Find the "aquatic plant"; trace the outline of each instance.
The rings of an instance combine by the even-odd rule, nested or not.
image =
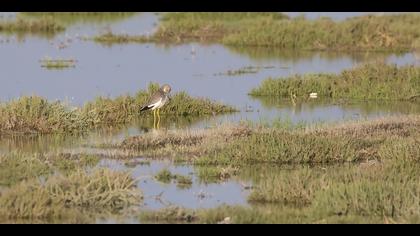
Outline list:
[[[54,59],[47,58],[40,60],[41,66],[47,69],[58,69],[71,68],[75,67],[75,62],[76,64],[77,60],[71,59]]]
[[[58,23],[68,26],[78,23],[99,23],[114,22],[121,21],[140,13],[130,12],[21,12],[17,14],[17,16],[24,19],[36,19],[49,18]]]
[[[168,184],[172,182],[172,180],[175,180],[177,184],[177,187],[182,188],[187,188],[191,187],[192,183],[192,179],[190,176],[186,176],[178,174],[172,174],[167,168],[161,170],[155,175],[155,179],[163,183]]]
[[[167,183],[166,184],[170,183],[173,178],[173,176],[171,172],[167,169],[162,169],[162,170],[158,172],[155,176],[155,179],[163,183]]]
[[[420,67],[409,65],[399,67],[395,65],[390,65],[382,63],[371,63],[351,69],[345,70],[339,74],[317,74],[295,75],[288,78],[269,78],[263,81],[260,86],[251,90],[250,95],[255,96],[266,96],[289,97],[291,92],[298,97],[305,98],[309,98],[310,93],[316,92],[318,97],[331,98],[342,98],[366,100],[410,100],[420,94]]]
[[[115,34],[110,31],[96,36],[92,38],[93,41],[107,45],[117,44],[126,43],[142,43],[153,42],[153,38],[149,36],[145,36],[141,35],[140,36],[132,35],[127,35],[129,34],[123,35],[119,34]]]
[[[109,98],[99,97],[80,108],[71,108],[58,101],[54,102],[50,102],[43,98],[38,96],[24,97],[5,103],[0,103],[0,133],[65,133],[69,134],[82,133],[94,128],[101,126],[115,126],[119,124],[125,124],[132,121],[137,118],[142,119],[149,117],[150,113],[145,112],[140,114],[139,109],[146,101],[157,84],[151,84],[148,91],[139,91],[136,96],[120,96],[113,99]],[[161,115],[172,116],[202,116],[233,112],[237,111],[235,108],[215,102],[205,98],[195,98],[190,96],[184,92],[180,92],[173,95],[170,102],[161,111]]]
[[[256,12],[248,13],[198,13],[164,13],[156,32],[150,37],[130,41],[145,42],[155,42],[178,43],[195,41],[204,42],[216,42],[232,46],[274,47],[279,48],[313,50],[358,51],[408,51],[420,33],[418,25],[420,21],[420,15],[416,13],[407,14],[377,15],[372,15],[353,17],[342,21],[336,22],[329,18],[325,17],[313,20],[298,17],[292,19],[282,13],[260,13]],[[114,36],[106,42],[115,42],[124,43],[131,40],[120,40],[126,36]]]
[[[116,211],[128,206],[137,204],[141,201],[142,196],[130,174],[112,171],[104,169],[105,170],[97,170],[91,174],[80,171],[75,172],[67,176],[55,176],[48,178],[44,184],[37,181],[22,182],[3,192],[0,197],[0,219],[20,219],[24,218],[28,219],[45,218],[61,218],[66,217],[67,213],[77,209],[89,209],[99,211],[107,208]]]
[[[418,137],[420,125],[418,116],[400,116],[360,122],[350,123],[328,127],[310,128],[299,126],[292,129],[288,123],[284,127],[277,123],[275,127],[261,127],[227,125],[212,129],[204,130],[182,130],[162,132],[159,136],[148,134],[127,138],[118,147],[123,149],[134,150],[139,154],[144,156],[161,157],[180,159],[199,165],[226,165],[241,166],[249,164],[266,163],[289,164],[302,164],[355,163],[364,161],[368,159],[388,159],[396,150],[389,150],[394,147],[399,149],[398,158],[415,158],[417,152],[413,147],[412,139]],[[394,141],[395,145],[389,145],[388,140]]]
[[[17,16],[15,20],[11,21],[0,21],[0,32],[18,32],[23,33],[21,32],[30,33],[55,33],[60,32],[65,30],[65,27],[60,24],[56,23],[53,19],[48,17],[44,17],[37,19],[26,19],[22,17]]]

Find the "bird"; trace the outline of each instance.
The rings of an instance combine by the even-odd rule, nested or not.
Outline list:
[[[156,118],[156,112],[159,119],[160,119],[160,113],[159,115],[160,108],[164,106],[169,100],[170,99],[168,95],[171,91],[171,86],[167,84],[164,84],[161,88],[152,95],[146,103],[146,104],[141,107],[140,112],[149,110],[153,110],[154,114],[154,121]]]

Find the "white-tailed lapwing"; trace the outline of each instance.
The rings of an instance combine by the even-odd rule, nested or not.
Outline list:
[[[140,109],[140,111],[153,110],[154,114],[154,121],[156,118],[156,110],[157,112],[158,118],[160,118],[160,113],[159,115],[160,108],[164,106],[169,100],[169,96],[167,95],[171,92],[171,88],[169,84],[165,84],[149,98],[148,102]]]

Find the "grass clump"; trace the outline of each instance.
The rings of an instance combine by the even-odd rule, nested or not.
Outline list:
[[[173,176],[171,172],[167,169],[163,169],[157,173],[155,177],[155,179],[163,183],[167,183],[166,184],[170,183],[173,178]]]
[[[139,113],[140,108],[144,105],[151,94],[158,89],[158,84],[151,84],[148,91],[139,91],[136,96],[121,96],[114,99],[101,97],[96,98],[95,100],[86,104],[81,108],[71,108],[60,102],[50,102],[41,97],[35,96],[29,97],[25,96],[7,103],[0,103],[0,133],[64,133],[69,134],[84,133],[91,129],[102,126],[113,126],[130,122],[136,119],[144,119],[153,115],[149,112]],[[221,104],[204,98],[193,98],[183,91],[173,95],[171,100],[166,106],[161,109],[161,115],[174,116],[204,116],[232,112],[238,111],[230,106]]]
[[[25,96],[18,99],[5,103],[0,104],[0,129],[2,133],[51,133],[55,132],[72,134],[73,133],[86,130],[88,126],[77,108],[72,110],[70,108],[59,102],[49,102],[43,98],[35,96],[29,97]]]
[[[314,197],[314,194],[318,191],[322,191],[322,189],[326,187],[321,175],[325,173],[314,171],[308,167],[292,171],[283,171],[277,174],[270,175],[262,174],[265,178],[260,181],[249,196],[247,201],[255,203],[279,203],[283,205],[292,205],[301,207],[310,204]],[[315,178],[318,181],[314,181]]]
[[[25,180],[33,179],[38,177],[50,175],[52,172],[52,170],[48,164],[43,160],[34,156],[27,156],[16,154],[12,154],[8,155],[0,156],[0,186],[10,186]]]
[[[420,132],[420,126],[419,117],[415,115],[390,117],[369,121],[349,122],[329,127],[323,126],[312,128],[303,127],[297,128],[283,127],[278,124],[274,127],[262,127],[246,125],[232,126],[227,125],[213,129],[203,130],[177,130],[164,132],[159,135],[147,134],[128,138],[118,145],[119,148],[136,150],[140,155],[154,157],[179,158],[200,165],[222,165],[243,166],[249,164],[265,163],[288,164],[325,164],[350,162],[355,163],[371,159],[381,160],[390,158],[392,154],[397,154],[397,158],[416,159],[415,155],[419,152],[415,144]]]
[[[252,132],[250,128],[244,125],[238,126],[232,126],[226,125],[214,129],[192,130],[171,130],[163,132],[159,135],[154,135],[149,133],[139,136],[129,137],[119,144],[117,146],[118,148],[132,150],[136,150],[140,155],[144,156],[180,158],[178,160],[189,160],[202,157],[205,153],[212,152],[224,146],[227,141],[243,136],[247,136]],[[226,142],[221,142],[222,140]]]
[[[373,15],[354,17],[338,22],[326,17],[313,20],[308,20],[304,18],[297,18],[291,19],[282,13],[232,13],[225,12],[221,13],[165,13],[161,19],[157,31],[146,41],[179,43],[191,41],[210,42],[216,42],[234,46],[249,46],[285,48],[290,49],[347,51],[407,51],[411,49],[413,43],[420,35],[418,24],[420,20],[420,15],[415,13],[409,14],[398,14],[377,16]],[[124,36],[118,37],[109,38],[117,42],[125,43]],[[143,42],[143,39],[138,41]]]
[[[231,166],[209,166],[205,165],[203,166],[199,166],[197,167],[198,175],[199,180],[205,183],[217,183],[225,181],[229,179],[233,176],[237,175],[238,169],[238,168]]]
[[[343,217],[354,216],[373,218],[389,217],[394,219],[403,218],[412,218],[418,216],[420,207],[418,186],[419,187],[418,174],[415,170],[419,167],[417,162],[386,160],[381,162],[375,161],[365,162],[358,165],[330,166],[319,168],[300,167],[280,173],[263,173],[256,182],[253,191],[247,199],[253,203],[264,203],[279,204],[283,206],[291,206],[303,209],[313,218]]]
[[[221,206],[216,208],[192,210],[179,207],[171,207],[157,211],[142,212],[140,218],[141,222],[221,223],[391,223],[419,222],[419,214],[420,202],[418,162],[386,160],[381,162],[375,161],[369,161],[357,164],[320,166],[313,167],[305,166],[287,166],[292,169],[284,168],[275,172],[271,171],[257,171],[252,192],[248,199],[252,207],[234,206]]]
[[[62,154],[58,155],[53,155],[45,157],[46,162],[50,163],[51,166],[58,171],[63,174],[69,174],[80,169],[81,168],[85,168],[94,167],[99,163],[100,159],[98,156],[92,155],[83,154],[79,155],[65,154]]]
[[[310,93],[316,92],[319,97],[370,100],[411,100],[420,95],[420,68],[415,66],[408,66],[398,67],[395,65],[389,65],[381,63],[367,64],[363,66],[349,70],[345,70],[340,74],[319,74],[297,75],[290,78],[280,78],[276,79],[270,78],[263,81],[260,87],[254,89],[249,93],[254,96],[267,96],[288,97],[292,94],[298,97],[304,98],[308,98]]]
[[[190,176],[186,176],[177,174],[172,174],[169,170],[165,168],[160,171],[155,175],[155,179],[163,183],[168,184],[172,182],[172,180],[175,180],[177,184],[177,187],[182,188],[187,188],[191,187],[192,183],[192,179]]]
[[[25,19],[36,19],[49,18],[61,24],[68,26],[78,23],[98,23],[115,22],[119,21],[124,20],[137,14],[133,12],[22,12],[17,14],[18,16]]]
[[[49,176],[57,171],[63,174],[69,174],[82,168],[93,167],[97,165],[99,161],[99,157],[91,155],[68,155],[64,154],[58,155],[41,155],[43,154],[26,155],[18,153],[13,153],[0,156],[0,186],[11,186],[20,182]]]
[[[101,43],[107,45],[117,44],[130,43],[145,43],[152,42],[154,41],[153,37],[140,35],[140,36],[135,35],[131,35],[125,34],[126,35],[115,34],[111,32],[107,32],[100,35],[93,37],[93,41],[99,43]]]
[[[40,60],[41,66],[47,69],[60,69],[71,68],[75,67],[76,60],[72,59],[53,59],[45,58],[47,59]]]
[[[288,17],[279,13],[262,13],[258,12],[246,13],[232,13],[222,12],[220,13],[165,13],[161,19],[161,22],[156,32],[153,37],[160,41],[178,42],[193,41],[220,41],[227,35],[237,32],[245,28],[246,24],[255,21],[273,19],[283,19]]]
[[[52,18],[48,17],[44,17],[37,19],[26,19],[22,17],[17,16],[15,20],[11,21],[0,21],[0,32],[19,33],[57,33],[65,30],[64,26],[55,22]]]
[[[231,45],[252,46],[275,46],[285,48],[289,48],[311,50],[328,50],[349,51],[353,50],[364,51],[380,51],[389,50],[400,51],[409,50],[412,42],[418,36],[420,31],[416,26],[420,21],[420,15],[416,14],[401,14],[397,15],[390,15],[376,16],[370,15],[350,18],[340,22],[335,22],[328,18],[323,18],[312,21],[304,19],[280,20],[275,20],[263,22],[253,22],[247,26],[247,29],[235,34],[228,35],[223,39],[223,43]]]
[[[102,209],[106,209],[119,210],[123,208],[134,204],[138,204],[142,197],[141,193],[137,191],[135,182],[131,177],[129,173],[114,172],[109,170],[98,170],[89,175],[80,171],[67,176],[56,176],[48,178],[43,185],[38,181],[23,182],[3,192],[0,197],[0,217],[6,219],[44,219],[65,217],[67,212],[71,212],[72,209],[88,209],[100,211]]]
[[[149,112],[146,112],[139,114],[139,110],[147,101],[153,92],[157,91],[159,85],[151,82],[147,91],[140,91],[134,96],[121,96],[114,99],[100,97],[93,101],[86,104],[83,110],[84,115],[94,124],[100,123],[105,124],[123,124],[132,121],[139,116],[143,117],[153,115]],[[161,109],[161,115],[184,116],[201,116],[225,113],[234,112],[238,110],[230,106],[221,104],[204,98],[194,98],[190,96],[185,92],[180,92],[171,96],[170,102]]]

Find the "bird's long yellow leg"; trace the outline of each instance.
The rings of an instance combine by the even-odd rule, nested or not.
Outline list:
[[[154,120],[153,124],[154,124],[153,128],[156,129],[156,110],[153,110]]]
[[[160,109],[158,109],[157,112],[158,119],[157,124],[157,129],[159,129],[160,119]]]

